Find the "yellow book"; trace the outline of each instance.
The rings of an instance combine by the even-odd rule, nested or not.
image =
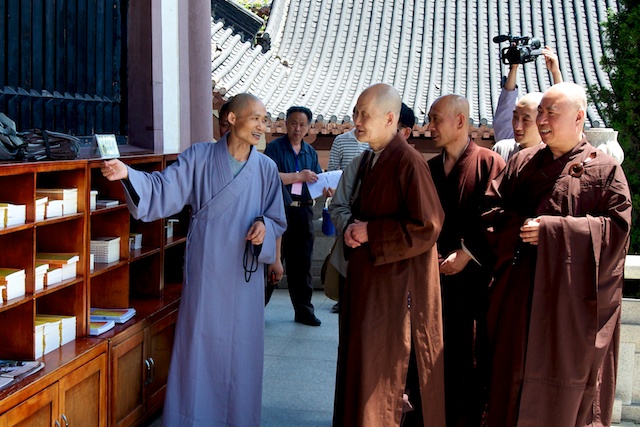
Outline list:
[[[36,258],[37,262],[46,263],[50,264],[51,267],[56,266],[60,266],[75,263],[79,261],[79,253],[56,253],[40,252],[36,254]]]

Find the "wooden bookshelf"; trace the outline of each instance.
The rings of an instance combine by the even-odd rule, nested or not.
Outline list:
[[[175,216],[178,221],[173,238],[166,238],[165,219],[146,223],[132,219],[126,206],[124,189],[120,182],[111,182],[102,177],[99,159],[80,159],[71,161],[28,163],[0,163],[0,201],[26,205],[26,224],[0,229],[0,266],[26,269],[26,295],[0,304],[0,359],[20,359],[31,360],[35,358],[35,316],[40,313],[76,316],[76,340],[42,357],[46,365],[45,370],[0,391],[0,425],[11,425],[15,422],[33,425],[35,413],[45,407],[53,418],[46,425],[63,424],[60,416],[76,426],[88,414],[99,419],[90,425],[102,426],[113,425],[124,426],[139,425],[162,404],[180,294],[189,213],[187,209]],[[76,277],[35,291],[35,256],[36,252],[73,252],[79,254]],[[78,188],[78,213],[36,221],[35,205],[37,188]],[[134,319],[98,337],[89,337],[89,315],[91,307],[135,307],[137,312]],[[90,240],[97,237],[120,237],[119,260],[108,264],[98,263],[90,269]],[[124,155],[121,160],[137,169],[149,172],[160,171],[176,160],[177,155],[147,154]],[[86,377],[100,380],[87,382],[86,392],[98,406],[81,411],[65,404],[63,392],[65,384],[81,384]],[[115,199],[121,203],[117,206],[90,210],[90,190],[98,190],[98,199]],[[142,233],[142,249],[129,250],[129,233]],[[132,411],[127,410],[131,404],[130,400],[141,403]],[[117,390],[138,390],[139,394],[121,393]],[[154,371],[146,371],[152,364]],[[71,413],[77,419],[68,419]],[[167,275],[171,280],[165,284]]]

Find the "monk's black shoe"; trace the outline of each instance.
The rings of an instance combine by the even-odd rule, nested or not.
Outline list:
[[[304,324],[310,326],[321,326],[321,321],[314,315],[309,316],[311,317],[300,317],[296,316],[295,318],[295,322]]]

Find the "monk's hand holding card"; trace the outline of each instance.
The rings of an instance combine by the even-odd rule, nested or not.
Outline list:
[[[122,161],[115,159],[103,161],[101,168],[101,172],[105,178],[111,181],[121,180],[128,177],[128,172],[127,167]]]
[[[524,225],[520,229],[520,236],[524,242],[534,245],[538,244],[539,235],[540,217],[535,218],[529,218],[525,220]]]

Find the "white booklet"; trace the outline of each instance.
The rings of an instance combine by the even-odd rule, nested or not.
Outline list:
[[[307,183],[311,198],[315,199],[321,196],[324,188],[336,188],[341,177],[343,172],[342,170],[336,170],[318,174],[318,180],[314,183]]]

